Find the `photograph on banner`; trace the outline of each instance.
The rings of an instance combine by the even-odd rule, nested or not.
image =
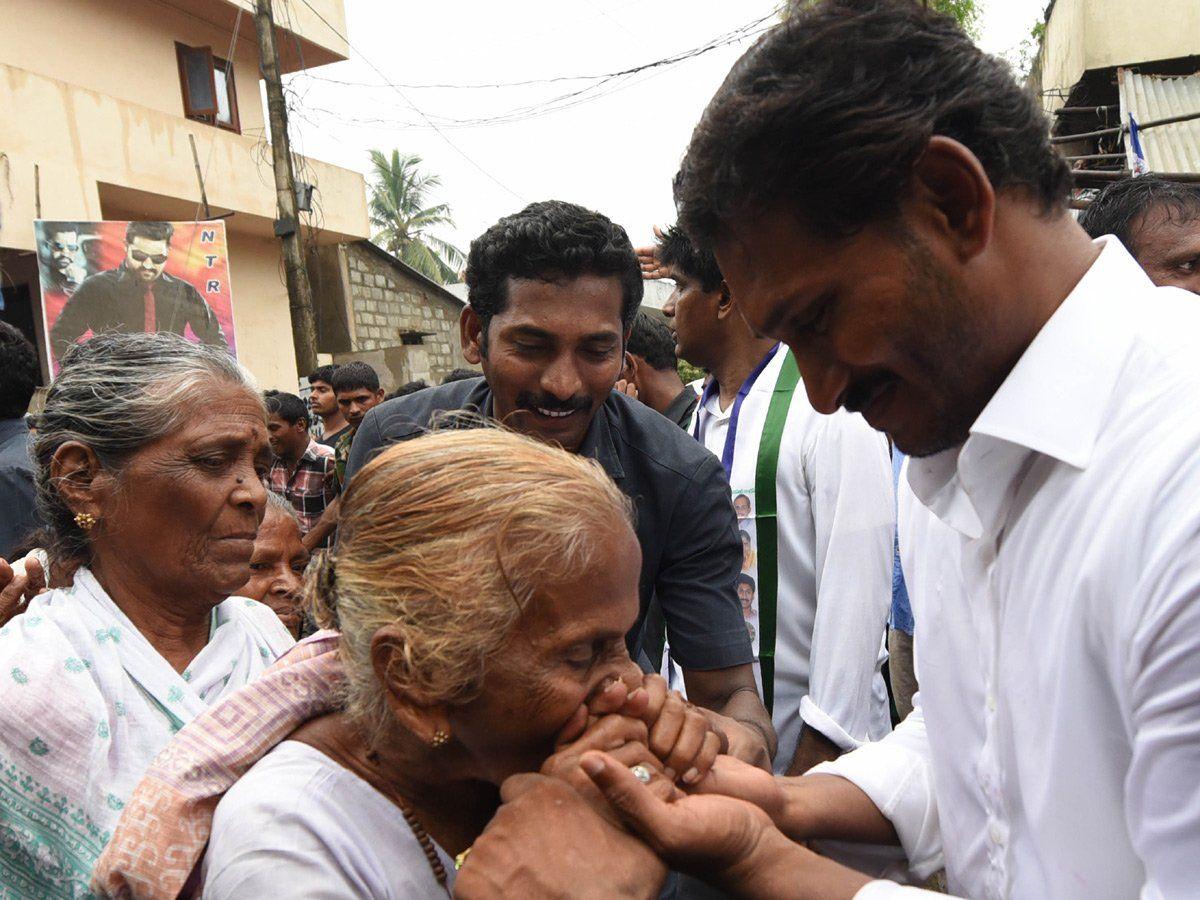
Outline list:
[[[37,220],[35,226],[45,332],[52,372],[57,372],[63,355],[71,345],[102,331],[164,331],[179,334],[192,341],[225,347],[236,356],[225,222],[100,221],[92,222]]]

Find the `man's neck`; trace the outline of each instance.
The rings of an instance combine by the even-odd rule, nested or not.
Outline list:
[[[647,364],[639,370],[638,384],[639,398],[643,403],[661,414],[665,412],[684,389],[684,384],[675,370],[655,370]]]
[[[287,454],[282,455],[279,457],[289,471],[294,470],[301,458],[308,449],[308,441],[304,446]]]
[[[752,337],[747,330],[745,337],[732,338],[728,343],[726,353],[710,367],[719,387],[719,402],[722,410],[727,409],[734,401],[742,385],[754,370],[762,361],[767,352],[775,345],[776,341]]]
[[[327,416],[321,416],[324,429],[324,434],[328,436],[344,429],[348,423],[339,409],[339,410]]]

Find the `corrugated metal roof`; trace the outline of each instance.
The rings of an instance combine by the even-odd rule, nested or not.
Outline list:
[[[1128,124],[1130,112],[1138,124],[1149,121],[1200,112],[1200,73],[1182,77],[1171,77],[1141,74],[1129,69],[1119,69],[1118,76],[1122,122]],[[1155,127],[1139,132],[1143,150],[1150,170],[1169,173],[1200,172],[1200,118],[1194,120]],[[1125,138],[1128,166],[1133,170],[1133,156],[1128,134]]]

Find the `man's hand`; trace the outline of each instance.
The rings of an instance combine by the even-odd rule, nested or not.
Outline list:
[[[766,736],[757,728],[751,725],[710,710],[703,710],[712,727],[724,735],[728,744],[727,755],[754,766],[768,773],[772,771],[772,760],[768,749]]]
[[[648,729],[642,720],[621,715],[609,714],[595,721],[582,736],[563,746],[545,761],[540,770],[541,774],[566,781],[602,815],[607,817],[616,825],[619,821],[580,766],[582,755],[591,750],[602,750],[627,767],[641,764],[651,772],[661,776],[664,768],[662,762],[647,748]],[[660,790],[670,791],[670,782],[664,777],[655,779],[664,783]]]
[[[40,560],[31,554],[24,559],[24,573],[19,573],[6,561],[0,558],[0,625],[4,624],[22,611],[27,603],[46,589],[45,573]]]
[[[693,794],[717,794],[745,801],[763,810],[777,827],[783,827],[788,798],[782,781],[769,772],[731,756],[724,755],[719,757],[705,779],[688,790]]]
[[[633,399],[638,399],[638,394],[637,387],[634,382],[623,379],[619,379],[614,385],[614,390],[627,396]]]
[[[819,857],[792,842],[777,829],[763,810],[742,800],[714,795],[675,795],[662,799],[638,781],[628,770],[601,752],[588,752],[580,764],[623,820],[651,846],[672,868],[691,874],[737,897],[760,898],[825,898],[829,900],[849,900],[871,879]]]
[[[641,841],[597,814],[585,800],[565,782],[540,775],[524,774],[511,777],[501,787],[503,804],[474,845],[456,880],[454,896],[468,900],[502,897],[543,898],[643,898],[650,900],[658,896],[666,875],[666,865]],[[628,768],[623,767],[631,779],[638,783]]]
[[[777,739],[771,720],[759,696],[752,665],[745,664],[716,670],[700,670],[684,669],[684,678],[690,700],[710,714],[710,721],[725,734],[733,746],[728,752],[747,762],[770,769],[776,748]],[[727,724],[732,719],[739,727]]]
[[[668,269],[660,263],[656,255],[656,247],[652,245],[635,249],[642,272],[642,277],[646,280],[664,279],[671,277]],[[663,240],[664,236],[659,226],[655,225],[652,230],[659,241]]]

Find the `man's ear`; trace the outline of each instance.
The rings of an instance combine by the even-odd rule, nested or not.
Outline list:
[[[908,205],[910,215],[935,240],[941,240],[962,264],[984,251],[990,241],[994,225],[995,191],[983,166],[972,151],[959,142],[944,136],[934,135],[915,166]]]
[[[375,392],[376,396],[376,403],[381,402],[386,395],[385,390],[381,387]]]
[[[722,280],[718,288],[719,295],[717,301],[717,316],[719,320],[723,320],[733,314],[734,308],[734,304],[730,290],[726,282]]]
[[[460,315],[460,337],[464,360],[473,365],[480,365],[485,355],[482,321],[471,306],[467,304]]]
[[[637,358],[627,350],[624,354],[624,364],[620,378],[626,381],[638,385],[638,380],[639,366]]]
[[[68,441],[61,445],[53,454],[50,465],[51,480],[69,509],[76,514],[89,514],[98,520],[102,519],[102,507],[107,496],[107,487],[100,463],[93,450],[82,442]]]
[[[452,736],[446,707],[424,696],[410,688],[400,690],[396,676],[405,663],[404,636],[396,626],[388,625],[377,630],[371,641],[371,656],[373,669],[384,693],[390,712],[400,725],[428,745],[433,745],[435,736],[439,732]]]

